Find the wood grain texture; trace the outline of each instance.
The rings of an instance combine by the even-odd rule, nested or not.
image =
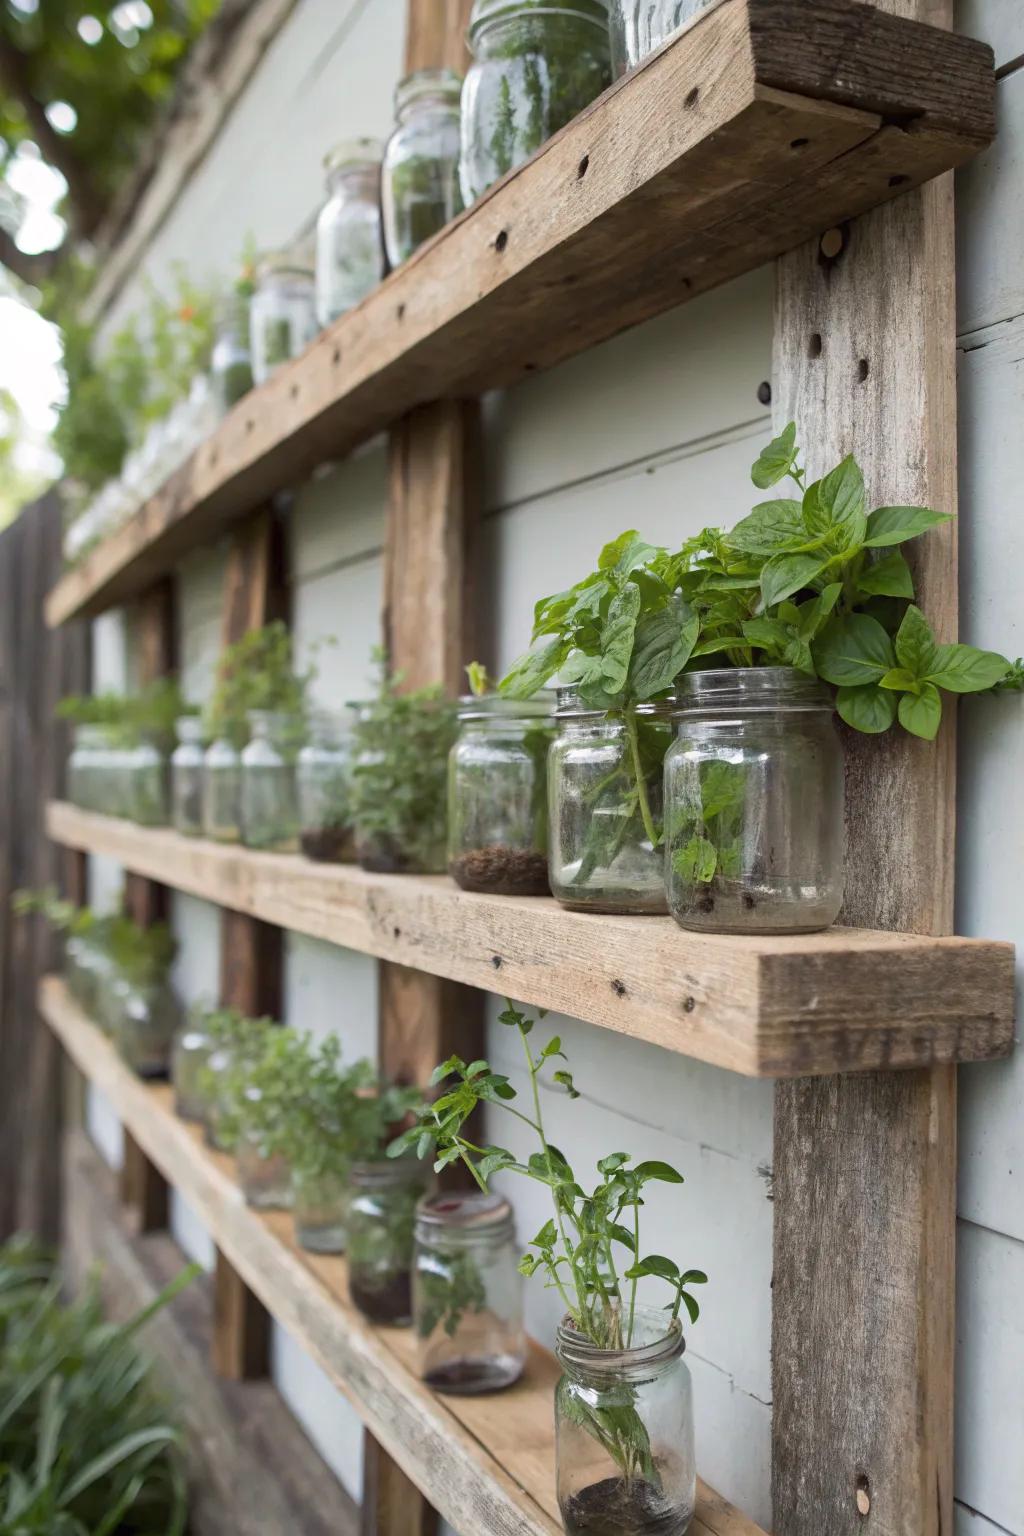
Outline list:
[[[492,897],[462,892],[448,878],[374,875],[350,867],[313,864],[297,856],[258,853],[157,831],[57,804],[49,809],[49,834],[58,842],[107,854],[129,867],[158,871],[179,890],[256,915],[296,932],[566,1014],[747,1075],[799,1076],[1005,1055],[1012,1048],[1013,946],[985,940],[904,935],[876,930],[837,928],[820,935],[755,940],[732,936],[687,934],[667,918],[631,918],[568,912],[549,899]]]
[[[552,1356],[533,1344],[524,1381],[502,1394],[480,1398],[440,1397],[419,1380],[415,1367],[416,1344],[411,1330],[375,1329],[350,1305],[345,1260],[309,1255],[295,1245],[290,1217],[284,1213],[258,1214],[247,1207],[235,1181],[232,1160],[205,1147],[200,1132],[174,1116],[170,1088],[146,1085],[127,1069],[107,1039],[85,1018],[57,979],[46,979],[40,995],[41,1014],[75,1061],[101,1089],[148,1154],[181,1191],[244,1280],[346,1396],[391,1457],[456,1530],[498,1536],[561,1536],[555,1493],[552,1394],[558,1371]],[[691,1536],[764,1536],[763,1531],[701,1482]]]
[[[141,1337],[146,1354],[153,1361],[157,1386],[171,1397],[185,1432],[184,1447],[189,1478],[189,1528],[194,1536],[275,1536],[358,1536],[358,1512],[332,1471],[325,1465],[269,1381],[239,1385],[214,1377],[208,1364],[214,1302],[211,1279],[202,1275],[150,1321]],[[186,1259],[168,1234],[138,1237],[118,1218],[113,1176],[83,1134],[68,1137],[64,1155],[66,1199],[61,1263],[73,1293],[81,1293],[98,1272],[105,1313],[112,1322],[124,1324],[151,1303],[185,1266]]]
[[[901,1075],[885,1074],[788,1082],[776,1089],[774,1178],[773,1401],[773,1500],[777,1530],[788,1536],[853,1536],[869,1527],[876,1536],[947,1536],[953,1527],[952,1453],[956,1140],[956,1070],[943,1067]],[[952,177],[947,175],[843,228],[843,245],[833,259],[823,259],[818,241],[786,255],[778,267],[775,378],[777,420],[797,419],[815,474],[846,451],[857,451],[874,503],[910,502],[956,511],[955,329]],[[938,741],[930,746],[895,732],[885,740],[847,739],[848,872],[845,920],[924,934],[950,933],[953,913],[955,770],[954,712],[950,708]],[[949,526],[909,547],[919,601],[941,639],[956,639],[956,533]],[[940,0],[888,0],[885,9],[949,25],[951,7]]]
[[[168,1225],[169,1207],[169,1190],[166,1180],[145,1154],[129,1131],[124,1131],[123,1159],[120,1171],[120,1194],[122,1202],[130,1207],[135,1231],[141,1235],[165,1229]]]
[[[218,1245],[214,1278],[214,1323],[212,1335],[212,1363],[217,1374],[230,1381],[248,1381],[266,1376],[269,1368],[270,1318],[266,1309]]]
[[[466,36],[473,0],[408,0],[406,16],[405,70],[407,74],[420,69],[448,68],[464,76],[470,62]]]
[[[323,333],[304,354],[237,405],[216,432],[139,512],[62,580],[46,606],[50,624],[122,601],[254,505],[423,405],[506,386],[720,284],[968,159],[992,137],[994,86],[991,51],[971,41],[862,11],[856,0],[718,0],[419,251],[360,305]]]

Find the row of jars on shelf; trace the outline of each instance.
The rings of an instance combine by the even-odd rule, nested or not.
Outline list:
[[[367,868],[438,874],[445,866],[463,890],[514,896],[553,894],[562,905],[582,911],[641,914],[670,912],[683,927],[707,931],[778,933],[820,930],[837,918],[843,895],[843,766],[830,697],[820,683],[791,668],[764,668],[700,671],[683,677],[675,699],[613,714],[583,706],[574,687],[519,703],[493,695],[461,701],[458,736],[449,756],[447,804],[417,807],[419,847],[430,846],[422,822],[436,819],[438,860],[415,863],[362,827],[352,809],[352,777],[364,760],[341,716],[318,716],[297,759],[286,748],[281,717],[253,714],[251,742],[240,754],[225,740],[203,749],[201,724],[192,718],[179,723],[180,744],[171,761],[171,820],[178,831],[336,862],[357,861]],[[154,748],[135,748],[130,786],[107,780],[104,765],[86,763],[87,747],[75,743],[70,795],[86,808],[131,814],[148,826],[169,820],[162,760]]]
[[[343,143],[326,158],[327,199],[317,221],[315,271],[288,253],[268,257],[261,266],[250,317],[249,338],[253,379],[261,384],[280,363],[299,354],[320,330],[363,300],[390,269],[398,265],[585,108],[611,83],[612,77],[638,62],[708,0],[512,0],[475,0],[467,35],[473,60],[464,81],[451,70],[416,70],[398,85],[395,102],[396,127],[385,147],[368,138]],[[237,312],[221,336],[221,366],[244,365]]]

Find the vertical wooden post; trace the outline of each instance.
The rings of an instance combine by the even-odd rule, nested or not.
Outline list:
[[[222,611],[222,645],[232,645],[250,630],[288,615],[282,526],[269,508],[250,519],[235,537],[227,564]],[[221,911],[221,1002],[250,1016],[269,1015],[279,1019],[282,1011],[283,942],[281,929],[227,909]],[[269,1360],[270,1322],[268,1314],[224,1255],[218,1251],[215,1278],[215,1311],[211,1354],[216,1372],[230,1380],[252,1379],[266,1374]]]
[[[175,589],[173,577],[166,577],[152,587],[136,604],[135,629],[139,686],[145,686],[172,673],[176,666]],[[150,1161],[129,1132],[125,1131],[123,1138],[123,1159],[119,1183],[120,1198],[130,1213],[136,1229],[144,1234],[167,1226],[170,1202],[169,1187],[163,1175]],[[166,886],[128,871],[124,884],[124,904],[127,915],[142,928],[168,920],[170,913],[170,892]]]
[[[463,665],[472,658],[473,575],[479,495],[476,458],[479,411],[475,402],[442,401],[419,408],[398,424],[391,434],[389,511],[385,549],[383,633],[390,664],[404,674],[409,689],[441,682],[451,694],[461,691]],[[481,1055],[483,1035],[483,995],[405,967],[384,963],[379,968],[378,1054],[382,1072],[398,1080],[425,1084],[436,1063],[455,1051],[469,1060]],[[364,1494],[361,1523],[364,1536],[432,1536],[437,1528],[437,1512],[368,1432],[364,1438]],[[466,65],[465,36],[471,0],[408,0],[405,71],[446,66],[463,73]]]
[[[788,1082],[776,1088],[773,1329],[773,1503],[776,1536],[948,1536],[954,1526],[952,1497],[956,1110],[955,1067]],[[795,418],[814,474],[855,450],[864,468],[871,503],[910,503],[957,510],[953,177],[946,176],[779,260],[774,352],[777,423]],[[923,933],[951,931],[954,869],[954,719],[949,715],[933,746],[894,732],[884,739],[847,736],[847,890],[842,922]],[[920,603],[943,641],[956,637],[956,534],[947,527],[908,547]],[[879,0],[882,9],[950,25],[948,0]],[[900,132],[891,130],[892,172],[898,175]]]

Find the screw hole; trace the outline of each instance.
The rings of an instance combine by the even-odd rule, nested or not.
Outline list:
[[[406,312],[406,305],[404,302],[397,305],[397,318],[400,322],[403,320]]]
[[[890,188],[895,188],[908,183],[911,178],[905,174],[896,174],[889,177],[888,184]]]
[[[823,348],[822,338],[820,333],[813,333],[810,337],[808,345],[808,356],[812,359],[816,359],[821,356]]]
[[[759,385],[756,392],[759,403],[766,406],[770,404],[772,399],[771,383],[767,381],[762,381]]]
[[[246,421],[246,432],[249,433],[253,432],[255,425],[255,421],[251,418]]]
[[[491,959],[491,964],[495,970],[499,970],[503,964],[501,955],[494,955]]]
[[[211,450],[209,460],[211,466],[215,466],[217,464],[219,457],[219,450],[214,446]]]
[[[857,1478],[855,1499],[858,1512],[860,1516],[865,1517],[870,1513],[871,1503],[869,1478],[861,1473]]]
[[[290,395],[292,399],[297,399],[300,392],[300,387],[298,383],[293,383],[290,390]]]
[[[861,358],[858,363],[857,375],[858,381],[862,383],[866,381],[869,375],[869,363],[867,359]]]
[[[335,346],[332,355],[332,361],[335,366],[341,363],[342,354],[342,350],[340,346]]]
[[[396,925],[393,929],[393,938],[396,940],[400,939],[401,935],[401,928]]]
[[[584,155],[578,166],[577,179],[582,180],[585,176],[589,167],[589,155]]]
[[[498,253],[502,253],[506,249],[508,242],[508,232],[502,229],[498,234],[495,240],[495,248]]]
[[[611,983],[611,987],[614,993],[620,998],[626,995],[627,990],[625,984],[619,979],[614,979]]]
[[[699,99],[699,88],[695,87],[689,91],[684,100],[684,107],[691,110],[697,103]]]
[[[798,137],[790,142],[790,148],[794,150],[804,147],[809,143],[808,137]]]
[[[692,1013],[696,1007],[696,999],[691,995],[684,999],[682,1006],[685,1013]]]
[[[842,252],[846,241],[846,237],[843,229],[839,227],[834,227],[825,231],[821,238],[820,245],[821,255],[828,261],[834,261]]]

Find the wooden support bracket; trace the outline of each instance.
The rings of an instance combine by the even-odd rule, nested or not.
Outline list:
[[[238,1381],[257,1379],[267,1375],[269,1364],[270,1316],[223,1253],[217,1250],[214,1282],[214,1324],[212,1338],[212,1355],[215,1372],[227,1380]]]

